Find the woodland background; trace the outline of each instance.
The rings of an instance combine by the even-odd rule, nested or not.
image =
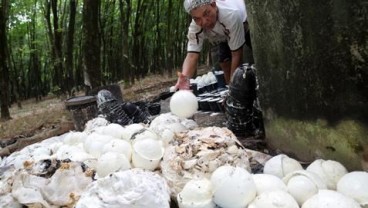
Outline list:
[[[167,74],[171,77],[181,65],[186,52],[186,31],[191,19],[183,8],[182,1],[170,0],[38,0],[1,0],[0,11],[0,85],[1,119],[6,120],[10,118],[9,107],[16,102],[20,108],[23,101],[32,98],[39,100],[49,94],[66,94],[71,97],[74,92],[87,88],[91,89],[99,86],[118,82],[130,85],[150,74]],[[206,45],[200,61],[204,62],[208,49]]]

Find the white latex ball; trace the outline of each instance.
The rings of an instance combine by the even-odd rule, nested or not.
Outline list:
[[[173,141],[175,135],[174,132],[168,129],[165,129],[162,133],[160,138],[163,143],[166,148],[172,140]]]
[[[341,178],[337,184],[337,191],[356,200],[361,206],[365,208],[368,207],[368,173],[363,171],[354,171],[345,175]]]
[[[191,91],[187,90],[181,90],[177,92],[171,97],[170,104],[170,108],[171,112],[179,117],[184,118],[188,118],[194,115],[198,108],[198,102],[196,97]]]
[[[298,204],[292,196],[288,193],[284,191],[278,190],[274,190],[276,191],[271,191],[265,192],[255,198],[253,202],[247,207],[249,208],[299,208]]]
[[[204,81],[204,80],[201,76],[197,83],[197,87],[199,87],[200,88],[205,86],[206,84]]]
[[[49,159],[50,159],[51,153],[52,153],[50,148],[49,148],[45,146],[40,146],[36,148],[35,148],[32,153],[32,157],[35,162],[42,160]]]
[[[279,190],[287,192],[287,188],[286,186],[282,180],[276,176],[268,174],[253,174],[252,176],[256,186],[257,191],[257,195],[259,195],[265,192],[271,191],[275,191]]]
[[[73,161],[84,162],[85,160],[94,158],[95,157],[91,155],[86,152],[82,146],[83,145],[76,146],[78,145],[69,145],[65,144],[61,146],[60,147],[56,153],[53,156],[60,160],[64,160],[69,159]]]
[[[179,123],[172,123],[170,124],[169,124],[166,126],[167,128],[168,129],[175,133],[178,133],[183,132],[188,130],[183,124]]]
[[[275,156],[270,159],[265,163],[264,169],[263,173],[268,174],[274,175],[280,178],[282,178],[288,174],[295,171],[299,170],[303,170],[303,168],[300,163],[296,160],[292,158],[291,158],[284,154],[280,154],[280,155]]]
[[[131,168],[130,162],[128,160],[125,155],[120,153],[114,152],[107,152],[103,154],[98,158],[96,171],[98,175],[98,177],[104,177],[116,171],[121,170],[127,170]]]
[[[327,189],[327,187],[323,180],[316,174],[305,170],[300,170],[291,173],[284,177],[283,180],[287,187],[287,191],[291,194],[298,203],[300,205],[301,205],[307,200],[314,195],[318,193],[319,190],[323,189]]]
[[[226,166],[221,166],[214,171],[211,176],[211,182],[213,189],[213,199],[216,204],[221,207],[232,208],[246,207],[256,196],[256,186],[250,173],[246,170],[244,168],[225,165]]]
[[[182,191],[177,195],[177,199],[179,207],[180,208],[212,208],[216,207],[212,199],[212,188],[211,183],[208,179],[204,178],[204,179],[191,180],[186,183]]]
[[[136,141],[143,139],[149,138],[154,139],[159,139],[159,137],[153,130],[149,129],[144,129],[144,130],[143,132],[143,128],[141,133],[139,133],[135,134],[131,139],[133,143]]]
[[[313,196],[304,203],[301,208],[361,208],[361,206],[354,200],[353,199],[338,192],[330,190],[320,190],[317,194]]]
[[[111,122],[108,121],[104,118],[100,117],[96,117],[96,118],[89,120],[85,125],[85,127],[84,132],[88,134],[92,133],[93,132],[94,132],[97,127],[106,126]]]
[[[117,139],[113,139],[103,146],[102,153],[113,152],[124,154],[128,160],[129,161],[131,161],[132,151],[131,143],[125,140]]]
[[[217,82],[217,81],[216,77],[213,73],[212,71],[211,71],[207,73],[209,81],[209,83],[212,83],[210,84],[215,83]]]
[[[82,143],[83,143],[87,136],[87,133],[85,132],[72,131],[68,133],[67,134],[64,139],[63,142],[64,143],[70,145],[76,145]]]
[[[147,139],[139,140],[134,143],[133,146],[132,162],[134,167],[149,170],[155,170],[159,165],[160,161],[162,158],[164,153],[164,149],[163,145],[161,141],[148,138]]]
[[[164,129],[165,129],[167,125],[174,123],[180,123],[181,121],[181,119],[175,115],[171,113],[163,113],[158,116],[151,121],[150,126],[149,128],[154,131],[154,132],[159,133]]]
[[[142,124],[135,123],[133,124],[132,124],[125,126],[124,131],[122,133],[122,139],[129,141],[130,141],[131,137],[136,133],[144,129],[146,127]]]
[[[208,76],[209,75],[205,74],[201,76],[201,81],[202,81],[204,85],[208,85],[209,84],[208,80],[209,82]]]
[[[192,130],[198,127],[198,125],[194,120],[190,119],[183,119],[185,120],[181,121],[182,126],[183,125],[188,129]]]
[[[306,170],[314,173],[318,175],[326,184],[328,189],[335,190],[336,190],[336,185],[338,181],[339,181],[341,177],[348,173],[347,169],[340,163],[336,161],[330,160],[317,159],[306,168]]]
[[[125,131],[124,127],[120,125],[115,123],[111,123],[106,126],[101,127],[100,132],[97,132],[104,135],[108,135],[119,139],[123,139],[123,136]]]
[[[111,136],[103,135],[97,133],[93,133],[89,135],[88,135],[84,143],[84,148],[86,152],[97,158],[101,155],[102,151],[102,147],[107,143],[115,138]]]

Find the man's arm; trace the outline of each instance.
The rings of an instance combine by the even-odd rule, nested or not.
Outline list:
[[[230,79],[238,66],[239,67],[242,63],[243,51],[243,47],[240,47],[238,50],[234,51],[231,52],[232,57],[231,64],[231,68]]]
[[[199,59],[199,53],[192,52],[188,52],[185,59],[183,63],[182,70],[182,74],[190,78],[193,76],[196,70],[198,61]]]
[[[189,89],[189,78],[191,78],[194,74],[196,70],[198,61],[199,59],[199,53],[192,52],[188,52],[185,59],[183,63],[182,69],[182,73],[179,74],[178,80],[175,86],[176,86],[177,89]]]

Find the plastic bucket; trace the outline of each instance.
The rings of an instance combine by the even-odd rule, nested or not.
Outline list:
[[[73,122],[76,130],[79,131],[83,131],[85,126],[86,122],[96,117],[98,112],[96,100],[95,96],[76,96],[78,97],[73,97],[66,100],[65,103],[66,109],[70,111],[72,115]]]

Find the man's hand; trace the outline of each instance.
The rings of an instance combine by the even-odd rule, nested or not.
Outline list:
[[[189,78],[180,72],[178,72],[178,78],[177,82],[175,86],[176,89],[183,90],[189,90],[190,88],[190,83]]]

